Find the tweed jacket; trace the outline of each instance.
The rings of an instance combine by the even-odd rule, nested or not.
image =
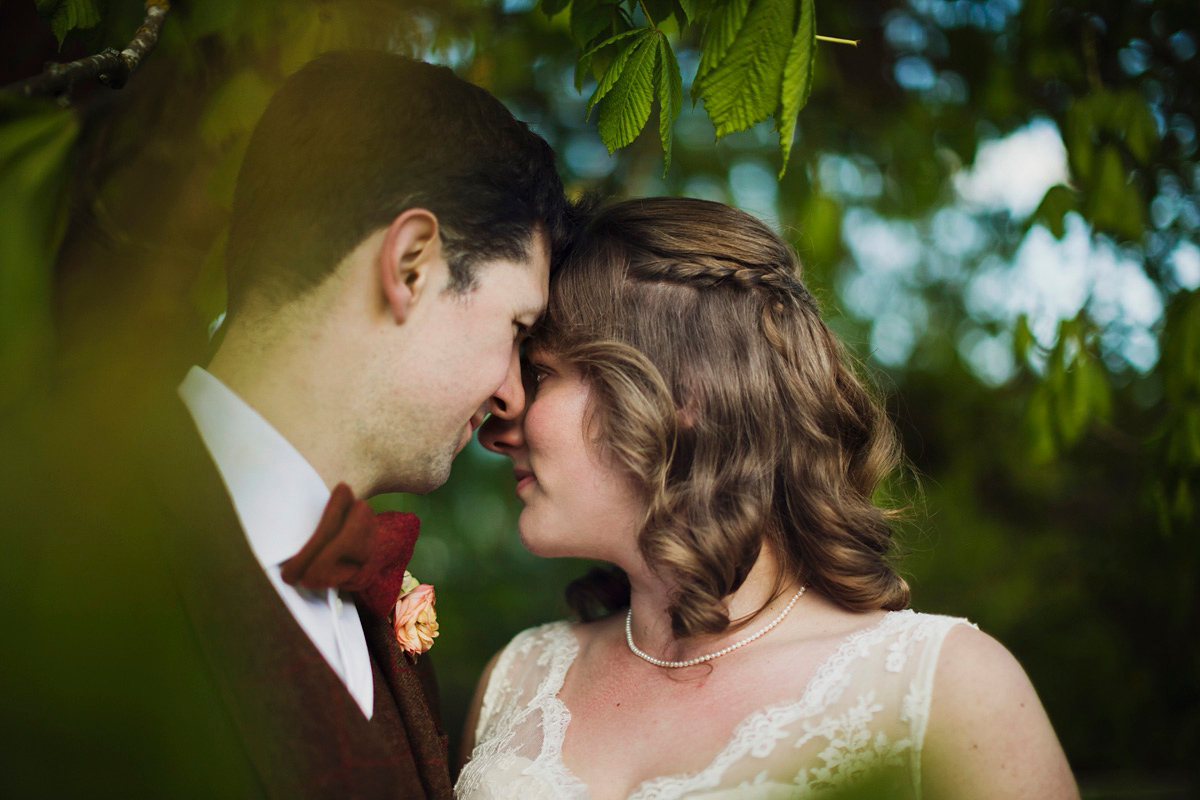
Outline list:
[[[374,684],[374,713],[368,721],[344,685],[294,619],[253,556],[219,475],[181,402],[167,411],[152,439],[162,450],[149,453],[148,463],[160,465],[151,479],[166,524],[161,531],[161,551],[188,625],[194,657],[204,665],[202,694],[210,695],[215,707],[207,724],[215,728],[214,735],[230,737],[232,749],[244,755],[243,787],[251,794],[282,798],[449,798],[451,794],[445,739],[438,720],[436,688],[427,655],[415,660],[399,649],[389,623],[358,604],[370,655]]]

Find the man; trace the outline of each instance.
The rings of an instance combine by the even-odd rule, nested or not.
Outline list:
[[[397,647],[390,625],[336,586],[314,591],[285,581],[282,566],[307,544],[338,482],[361,498],[385,491],[425,492],[439,486],[486,413],[511,418],[525,407],[517,349],[546,304],[550,257],[564,235],[566,206],[551,149],[490,95],[437,67],[382,53],[341,53],[322,56],[290,78],[272,100],[250,141],[236,190],[227,256],[229,299],[223,340],[207,369],[194,366],[178,389],[187,409],[159,428],[160,448],[149,457],[157,494],[178,526],[164,532],[165,548],[203,670],[190,690],[216,740],[231,742],[221,755],[235,790],[284,797],[446,797],[451,792],[444,747],[429,682]]]

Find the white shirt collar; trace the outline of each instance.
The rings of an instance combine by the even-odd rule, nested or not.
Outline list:
[[[264,569],[281,563],[297,553],[316,529],[330,496],[330,491],[315,470],[291,444],[255,410],[216,378],[200,367],[193,366],[179,388],[179,393],[191,412],[203,439],[229,492],[253,553]]]

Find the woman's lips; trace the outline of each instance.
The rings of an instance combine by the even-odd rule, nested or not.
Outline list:
[[[524,488],[529,486],[537,480],[532,471],[521,469],[515,469],[514,474],[516,481],[516,491],[519,496]]]

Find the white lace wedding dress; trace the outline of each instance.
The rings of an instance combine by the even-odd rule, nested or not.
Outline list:
[[[707,800],[798,798],[818,797],[864,780],[887,780],[887,797],[920,798],[921,790],[920,760],[937,658],[946,633],[963,619],[903,611],[887,613],[879,622],[844,639],[814,674],[800,696],[784,697],[750,715],[733,730],[726,745],[706,768],[694,773],[663,776],[642,782],[630,795],[631,799],[703,798]],[[503,651],[487,685],[476,732],[477,744],[454,789],[458,800],[553,800],[589,797],[588,788],[566,768],[560,753],[571,714],[557,696],[579,647],[569,624],[558,622],[523,631]]]

